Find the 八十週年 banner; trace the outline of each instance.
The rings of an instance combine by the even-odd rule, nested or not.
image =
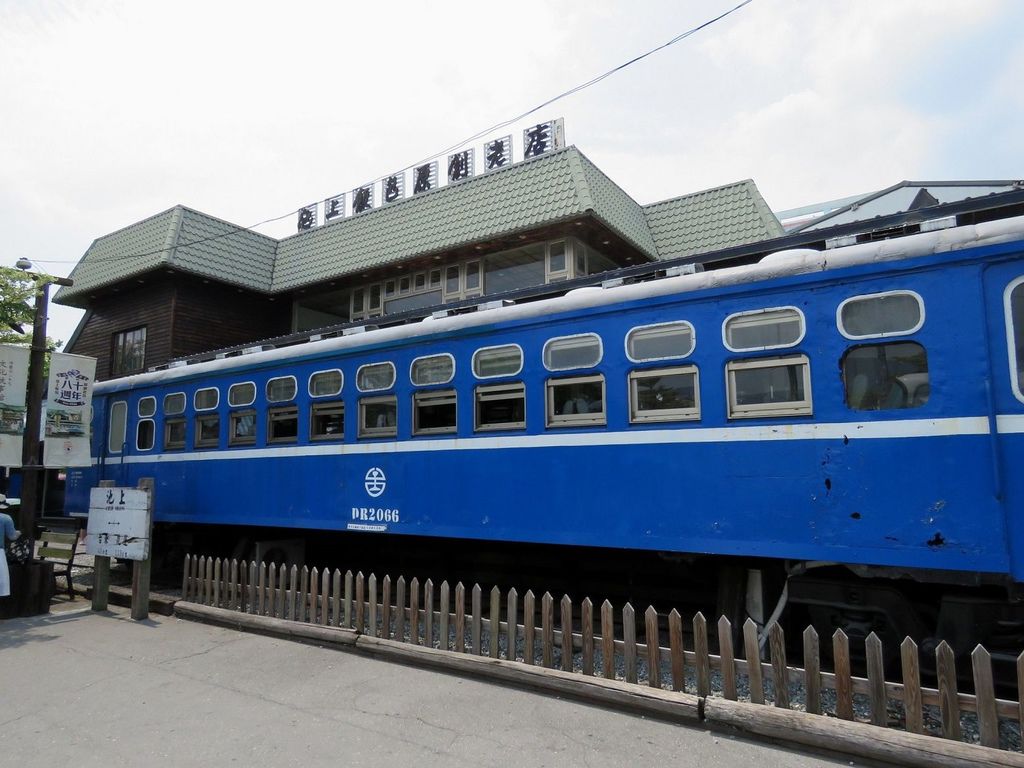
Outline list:
[[[54,352],[51,356],[45,419],[43,462],[46,467],[63,467],[86,466],[90,465],[90,420],[92,391],[95,379],[96,360],[94,358]]]

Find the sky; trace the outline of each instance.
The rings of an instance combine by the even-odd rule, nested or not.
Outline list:
[[[295,209],[408,167],[620,64],[736,6],[740,0],[503,2],[276,3],[179,0],[173,4],[111,0],[0,0],[0,265],[28,257],[41,271],[66,276],[94,239],[180,203],[243,226],[285,215],[259,231],[278,237],[295,232]],[[518,160],[523,127],[564,116],[566,137],[642,205],[751,177],[775,211],[881,189],[904,179],[1021,179],[1024,173],[1024,3],[1014,0],[754,0],[719,22],[505,128],[488,133],[470,146],[512,132]],[[82,311],[53,306],[48,334],[66,342]]]

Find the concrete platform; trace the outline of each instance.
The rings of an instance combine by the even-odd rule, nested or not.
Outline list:
[[[0,622],[0,751],[4,764],[23,766],[209,765],[338,766],[552,766],[697,765],[707,768],[803,768],[852,764],[846,760],[803,754],[718,733],[641,718],[555,698],[346,653],[159,616],[133,623],[122,608],[99,615],[70,603],[53,615]]]

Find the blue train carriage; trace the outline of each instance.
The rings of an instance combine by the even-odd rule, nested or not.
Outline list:
[[[157,522],[276,527],[643,550],[717,557],[783,575],[791,606],[801,605],[817,623],[929,636],[937,630],[954,637],[963,623],[1018,628],[1022,614],[1011,598],[1024,576],[1021,506],[1024,492],[1024,217],[836,249],[773,253],[759,263],[611,288],[583,288],[558,298],[420,322],[104,382],[96,387],[94,466],[69,480],[68,507],[82,510],[90,487],[101,478],[132,486],[142,476],[155,477]]]

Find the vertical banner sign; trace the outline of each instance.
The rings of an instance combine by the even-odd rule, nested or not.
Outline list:
[[[90,466],[90,426],[91,396],[95,377],[96,359],[63,353],[53,353],[51,357],[45,421],[43,464],[47,467],[54,468]]]
[[[3,344],[0,347],[0,466],[11,467],[20,467],[22,463],[22,439],[26,410],[27,377],[30,353],[30,348]]]

